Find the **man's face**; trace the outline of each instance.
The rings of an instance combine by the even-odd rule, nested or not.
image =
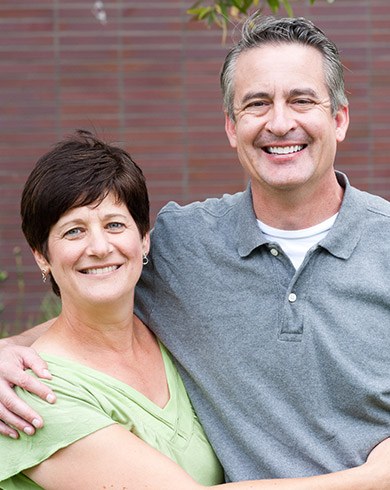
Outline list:
[[[332,116],[330,100],[325,81],[322,55],[316,49],[297,44],[265,45],[251,49],[241,54],[237,61],[234,83],[235,90],[234,103],[236,121],[232,122],[227,116],[225,127],[231,146],[237,149],[239,160],[251,177],[253,193],[292,190],[306,186],[321,186],[334,177],[333,167],[337,143],[344,139],[348,125],[348,107],[341,107],[335,116]]]

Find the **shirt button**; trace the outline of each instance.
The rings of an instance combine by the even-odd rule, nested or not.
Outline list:
[[[290,293],[288,297],[289,302],[292,303],[296,301],[297,297],[295,293]]]
[[[279,255],[279,253],[277,249],[273,248],[271,250],[270,248],[270,253],[275,257]]]

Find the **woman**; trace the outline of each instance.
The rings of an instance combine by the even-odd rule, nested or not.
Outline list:
[[[3,439],[0,445],[0,489],[71,489],[124,488],[167,490],[189,490],[211,486],[218,489],[223,479],[222,470],[193,411],[180,378],[167,352],[150,331],[133,313],[134,290],[149,249],[149,205],[145,181],[140,169],[123,150],[104,144],[88,132],[80,131],[75,137],[60,143],[38,161],[24,188],[21,207],[23,231],[45,280],[49,277],[55,292],[62,298],[62,312],[49,329],[32,345],[47,362],[53,378],[50,384],[57,394],[57,404],[53,406],[20,389],[21,397],[44,415],[47,424],[32,438],[22,433],[19,442]],[[293,480],[225,484],[233,489],[313,488],[312,478]],[[371,463],[345,472],[346,483],[351,474],[359,472],[363,481],[375,466]],[[315,479],[318,488],[331,488],[332,474]]]

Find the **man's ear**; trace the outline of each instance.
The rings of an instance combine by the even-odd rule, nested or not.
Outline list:
[[[342,142],[345,138],[349,125],[349,111],[348,106],[344,106],[340,107],[336,114],[335,118],[336,126],[336,138],[337,142]]]
[[[234,121],[230,118],[226,112],[225,113],[225,131],[229,140],[230,144],[232,148],[237,148],[236,131],[236,126]]]

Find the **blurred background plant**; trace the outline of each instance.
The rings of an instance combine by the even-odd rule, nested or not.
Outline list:
[[[16,269],[17,295],[14,318],[13,322],[7,322],[2,319],[2,314],[5,310],[5,306],[2,300],[1,290],[0,293],[0,338],[5,337],[11,334],[15,334],[58,315],[61,310],[61,303],[59,299],[52,291],[45,294],[41,302],[38,315],[32,315],[26,318],[25,311],[25,280],[23,272],[23,264],[22,255],[20,247],[14,247],[13,253]],[[9,274],[4,270],[0,270],[0,285],[9,280]]]
[[[226,40],[229,24],[235,24],[250,14],[251,10],[257,9],[262,11],[267,5],[275,15],[280,10],[285,11],[288,16],[294,16],[292,4],[295,0],[198,0],[186,11],[194,20],[203,21],[208,27],[215,25],[222,29],[222,34],[223,42]],[[314,4],[317,0],[309,0],[310,5]],[[336,0],[324,0],[328,3],[332,3]]]

